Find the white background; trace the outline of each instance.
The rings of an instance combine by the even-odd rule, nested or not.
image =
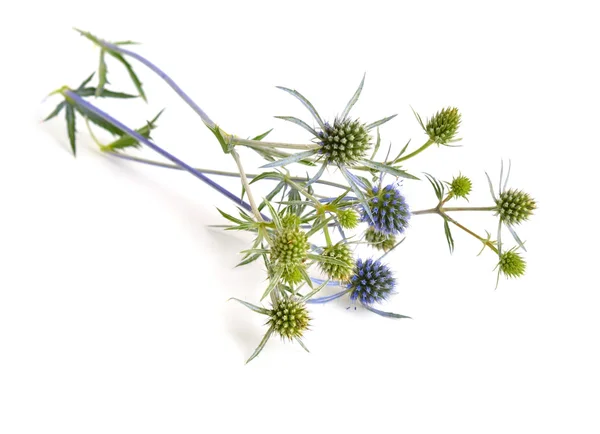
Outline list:
[[[1,45],[0,269],[0,433],[31,433],[354,432],[455,433],[600,433],[600,388],[597,203],[598,107],[598,26],[592,1],[416,2],[159,2],[16,2],[2,8]],[[70,29],[76,25],[110,40],[131,39],[145,43],[135,49],[163,67],[226,130],[244,137],[275,127],[273,139],[306,141],[303,131],[271,116],[292,115],[308,119],[308,112],[274,85],[297,88],[329,119],[342,110],[366,70],[366,85],[353,114],[368,122],[398,112],[381,133],[397,150],[411,137],[414,148],[425,141],[409,106],[426,116],[450,104],[463,113],[462,148],[432,148],[406,165],[414,173],[425,171],[447,180],[460,171],[474,180],[473,206],[491,203],[483,171],[498,179],[501,158],[514,162],[510,186],[530,192],[540,204],[534,218],[519,229],[528,246],[526,277],[502,281],[495,291],[495,258],[489,251],[476,258],[480,243],[455,229],[456,253],[449,256],[439,217],[414,217],[405,243],[389,258],[398,278],[398,294],[384,307],[415,318],[395,321],[350,308],[345,300],[312,308],[313,325],[305,340],[312,353],[273,338],[256,361],[243,365],[265,332],[264,319],[227,299],[234,296],[256,303],[265,286],[262,267],[233,268],[250,238],[207,227],[222,222],[215,206],[231,211],[235,207],[189,175],[112,160],[96,151],[81,121],[78,159],[71,157],[63,119],[39,123],[60,99],[42,100],[52,90],[65,84],[75,86],[97,67],[97,49]],[[140,101],[101,105],[137,128],[163,107],[168,107],[154,136],[157,142],[193,165],[233,169],[233,164],[195,116],[150,72],[135,64],[150,97],[146,107]],[[426,183],[405,183],[405,193],[413,209],[433,206],[433,193]],[[479,233],[496,228],[493,217],[459,215]],[[118,65],[109,62],[113,87],[133,91]],[[256,170],[257,159],[242,151],[248,169]],[[238,183],[229,179],[225,184],[239,193]]]

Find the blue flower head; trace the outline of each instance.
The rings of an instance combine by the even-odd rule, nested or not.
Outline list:
[[[363,208],[362,220],[368,222],[370,226],[379,232],[388,235],[394,235],[404,233],[411,215],[409,208],[404,198],[400,193],[396,185],[390,184],[383,188],[373,187],[369,195],[368,201],[373,221]]]
[[[350,298],[354,301],[358,300],[364,305],[368,306],[376,302],[382,302],[393,292],[396,282],[389,267],[383,264],[378,260],[368,259],[364,261],[362,259],[358,259],[355,267],[354,274],[350,279],[347,288],[350,292]]]

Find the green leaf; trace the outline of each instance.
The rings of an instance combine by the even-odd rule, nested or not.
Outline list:
[[[258,356],[266,344],[272,334],[274,330],[272,326],[263,337],[263,338],[254,352],[251,356],[246,362],[246,364],[248,363]]]
[[[370,124],[366,126],[367,131],[368,131],[385,123],[397,116],[397,114],[394,114],[394,115],[381,119]]]
[[[367,200],[363,193],[353,179],[351,175],[346,167],[339,165],[340,171],[352,189],[353,192],[357,197],[363,207],[364,210],[372,221],[374,221],[374,218]]]
[[[282,274],[283,276],[284,268],[280,267],[272,278],[270,278],[269,284],[262,296],[260,300],[261,301],[269,295],[273,289],[274,289],[281,279]]]
[[[207,125],[207,128],[214,134],[222,148],[223,152],[226,154],[230,153],[232,148],[231,147],[230,143],[227,142],[223,136],[221,132],[221,129],[216,124],[213,128]]]
[[[233,300],[238,302],[242,304],[250,309],[255,312],[266,315],[270,315],[270,311],[269,310],[252,304],[242,300],[233,297],[228,300]]]
[[[100,53],[100,57],[98,70],[99,78],[98,83],[95,94],[97,97],[103,94],[104,87],[107,82],[107,66],[105,60],[105,50],[101,49]]]
[[[351,109],[357,101],[358,100],[360,95],[363,88],[364,83],[366,75],[366,73],[365,73],[359,85],[359,86],[350,100],[347,104],[345,108],[340,116],[342,121],[346,119]]]
[[[70,143],[72,150],[74,156],[76,156],[76,127],[75,112],[71,104],[66,104],[66,117],[67,129]]]
[[[444,220],[444,230],[447,241],[451,255],[453,253],[455,245],[454,242],[448,222],[448,221],[445,217]]]
[[[277,229],[281,229],[282,227],[282,222],[278,213],[277,212],[270,203],[269,201],[265,200],[263,202],[267,207],[268,208],[271,215],[271,217]]]
[[[137,147],[141,146],[139,141],[128,135],[124,135],[107,145],[99,147],[103,151],[108,152],[126,148],[131,147],[137,148]],[[143,127],[135,130],[137,132],[141,135],[146,138],[150,138],[151,131],[156,128],[155,124],[157,120],[160,116],[164,110],[161,110],[156,116]]]
[[[255,255],[250,255],[246,257],[246,258],[236,265],[236,267],[240,267],[241,266],[246,265],[255,261],[263,255],[260,254],[253,254]]]
[[[332,215],[326,219],[321,219],[319,223],[314,225],[313,226],[306,234],[308,238],[309,237],[313,235],[322,229],[333,220],[333,219]]]
[[[269,133],[273,131],[273,129],[271,129],[267,131],[266,132],[254,137],[254,138],[250,139],[256,141],[260,141],[266,137]]]
[[[291,122],[303,128],[315,136],[318,137],[318,135],[316,131],[311,127],[303,121],[297,118],[290,116],[275,116],[275,118],[284,120],[290,122]]]
[[[59,103],[55,108],[43,121],[45,122],[57,116],[67,104],[67,102],[65,101],[63,101]]]
[[[267,202],[270,202],[282,189],[286,184],[282,181],[282,182],[278,183],[274,189],[269,193],[267,195],[263,201],[258,207],[259,211],[263,209]]]
[[[103,89],[103,93],[100,95],[96,95],[97,89],[93,87],[86,87],[77,90],[76,92],[79,96],[84,97],[95,96],[109,98],[107,97],[122,99],[127,99],[136,98],[139,96],[130,94],[119,92],[112,91],[107,89]]]
[[[426,131],[426,128],[424,124],[420,115],[411,107],[411,109],[413,112],[413,113],[418,121],[423,130]]]
[[[371,156],[370,160],[373,160],[376,155],[378,150],[379,150],[381,144],[381,140],[379,128],[377,128],[377,137],[375,146],[373,150],[372,156]]]
[[[95,74],[95,72],[92,73],[92,74],[83,81],[77,89],[77,91],[78,91],[84,88],[91,80]]]
[[[387,173],[394,176],[415,180],[419,180],[419,178],[407,172],[395,167],[390,165],[372,161],[368,160],[360,160],[359,162],[365,166],[371,169]]]
[[[114,51],[108,51],[109,54],[115,58],[120,62],[121,62],[126,69],[138,92],[140,97],[145,101],[147,101],[147,98],[143,90],[141,82],[135,73],[132,67],[125,59],[121,54]]]
[[[99,127],[115,135],[122,136],[124,132],[112,124],[108,122],[94,113],[90,111],[86,108],[75,104],[75,110],[85,117],[90,121]]]
[[[290,94],[298,99],[309,111],[313,116],[318,123],[320,127],[324,130],[325,126],[320,116],[314,107],[305,97],[295,90],[283,87],[278,86],[276,87]]]

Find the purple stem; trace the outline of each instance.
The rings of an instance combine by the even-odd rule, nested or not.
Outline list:
[[[149,140],[103,111],[86,101],[74,92],[70,90],[65,90],[64,95],[69,99],[105,120],[139,142],[144,144],[156,152],[204,182],[234,202],[248,211],[252,213],[252,209],[250,205],[201,173],[153,143]],[[270,220],[264,216],[267,221]]]
[[[101,40],[101,44],[106,48],[111,50],[134,58],[146,66],[158,75],[202,118],[204,123],[212,129],[216,125],[209,117],[185,92],[162,70],[148,60],[136,53],[120,47],[120,46]]]

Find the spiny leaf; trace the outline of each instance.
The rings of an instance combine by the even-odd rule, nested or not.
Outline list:
[[[267,194],[264,201],[257,207],[259,211],[263,209],[266,204],[266,202],[270,202],[283,188],[286,184],[283,182],[279,182],[276,186],[271,192]]]
[[[387,173],[394,176],[416,180],[420,180],[417,177],[407,172],[400,169],[387,164],[384,164],[368,160],[360,160],[359,162],[365,166],[371,169]]]
[[[106,152],[113,151],[130,147],[136,148],[140,146],[140,142],[128,135],[123,135],[118,139],[107,145],[99,147],[101,150]],[[157,120],[160,116],[164,110],[161,110],[156,116],[143,127],[135,130],[137,132],[141,135],[146,138],[150,138],[151,131],[156,128],[155,124]]]
[[[90,121],[101,128],[115,135],[121,136],[125,133],[118,128],[94,113],[90,111],[86,108],[82,106],[76,105],[75,110],[85,117]]]
[[[214,134],[218,141],[221,146],[224,153],[227,154],[231,152],[231,147],[230,143],[227,142],[223,136],[219,127],[219,126],[215,125],[214,127],[211,127],[207,125],[207,128]]]
[[[262,301],[263,299],[267,297],[280,281],[284,271],[284,267],[281,267],[276,271],[275,275],[270,278],[268,287],[267,287],[260,300]]]
[[[84,88],[91,80],[95,74],[95,72],[92,73],[92,74],[83,81],[77,89],[77,91],[78,91]]]

